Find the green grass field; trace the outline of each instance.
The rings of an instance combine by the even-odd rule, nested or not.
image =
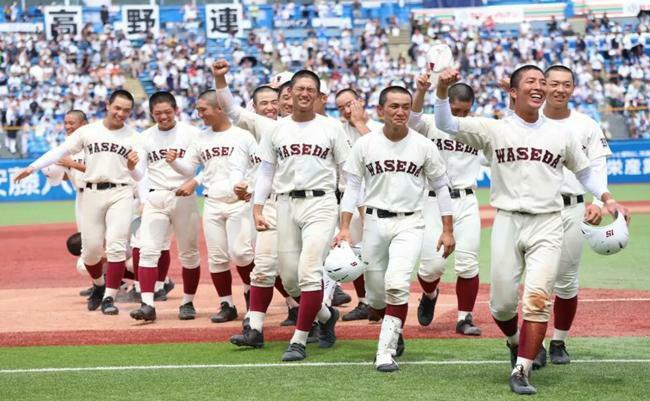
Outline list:
[[[510,371],[504,339],[409,339],[400,372],[381,375],[371,367],[377,341],[341,340],[331,351],[308,347],[308,366],[279,363],[286,342],[270,342],[261,350],[242,350],[225,343],[0,348],[0,400],[236,400],[388,400],[513,400],[518,398],[509,391],[507,380]],[[643,337],[623,338],[570,338],[568,345],[574,362],[567,366],[550,366],[532,375],[532,383],[538,387],[538,400],[647,400],[650,377],[646,372],[650,365],[650,339]],[[645,247],[650,243],[650,214],[633,216],[629,248],[614,257],[603,257],[585,250],[581,273],[582,287],[650,290],[650,268]],[[0,226],[27,224],[73,222],[73,202],[0,204]],[[650,200],[650,186],[629,185],[611,188],[620,200]],[[480,261],[482,282],[489,282],[490,229],[483,229]],[[487,202],[488,192],[482,189],[478,195],[483,205]],[[449,269],[442,280],[454,281],[453,269]]]
[[[262,350],[239,350],[229,344],[177,344],[118,346],[43,347],[0,349],[0,399],[5,400],[228,400],[431,400],[502,400],[517,399],[506,386],[509,373],[508,353],[502,340],[410,340],[402,360],[401,371],[391,374],[376,373],[371,365],[376,345],[374,341],[342,341],[332,350],[308,349],[308,362],[317,366],[297,366],[278,362],[286,343],[270,343]],[[538,388],[540,400],[646,400],[650,376],[643,373],[650,362],[650,340],[638,338],[582,338],[571,340],[571,351],[575,362],[566,366],[550,366],[533,374],[532,381]],[[8,369],[73,368],[120,367],[125,370],[93,370],[7,373]]]

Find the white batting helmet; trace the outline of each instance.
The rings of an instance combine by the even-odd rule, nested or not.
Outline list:
[[[325,271],[330,278],[338,282],[352,282],[364,273],[364,266],[347,242],[341,242],[341,244],[335,248],[331,249],[325,261]]]
[[[43,174],[46,176],[47,180],[51,186],[55,186],[60,185],[63,180],[66,170],[65,168],[56,164],[54,164],[49,166],[42,169]]]
[[[581,228],[582,232],[590,246],[596,253],[604,255],[609,255],[617,253],[628,245],[629,231],[623,213],[619,212],[614,222],[606,226],[601,227],[597,226],[592,226],[582,221]]]

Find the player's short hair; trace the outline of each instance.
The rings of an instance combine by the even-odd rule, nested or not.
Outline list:
[[[350,88],[345,88],[338,91],[335,96],[335,100],[340,96],[346,93],[351,93],[354,97],[355,99],[359,99],[360,97],[356,91],[354,89]]]
[[[213,107],[219,106],[218,100],[217,99],[216,90],[212,89],[207,89],[200,93],[197,99],[201,100],[201,99],[206,101]]]
[[[529,64],[524,66],[520,67],[513,72],[510,78],[510,88],[517,88],[522,78],[523,73],[527,71],[534,70],[538,71],[544,75],[544,71],[537,66]]]
[[[81,234],[82,233],[78,232],[73,234],[66,240],[66,246],[70,254],[74,256],[80,256],[81,254],[82,243],[81,240]]]
[[[566,66],[559,64],[558,64],[550,66],[544,72],[545,77],[548,78],[550,72],[555,71],[567,72],[571,74],[572,82],[575,86],[576,81],[575,72],[574,74],[573,70]]]
[[[293,87],[298,79],[303,78],[307,78],[312,80],[315,82],[317,91],[320,93],[321,84],[320,79],[317,74],[309,70],[300,70],[294,74],[290,82],[291,87]]]
[[[131,102],[132,108],[135,104],[135,100],[132,94],[128,91],[122,89],[118,89],[114,91],[110,95],[109,99],[108,104],[112,104],[118,97],[121,97]]]
[[[385,88],[380,92],[379,101],[379,105],[383,106],[386,102],[388,94],[391,93],[402,93],[408,95],[411,99],[412,101],[412,96],[410,92],[405,88],[401,86],[393,85]]]
[[[175,109],[177,108],[177,103],[175,98],[173,94],[167,91],[158,91],[151,95],[149,99],[149,109],[152,113],[155,105],[163,103],[166,103],[170,105]]]
[[[67,111],[65,115],[74,115],[81,119],[81,121],[86,122],[88,121],[87,118],[86,114],[82,111],[77,109],[74,109]]]
[[[472,87],[464,83],[456,83],[449,87],[448,92],[449,102],[457,101],[468,102],[473,104],[475,97]]]
[[[284,90],[291,87],[291,81],[288,81],[278,87],[277,90],[279,95],[281,95]]]
[[[262,85],[255,88],[255,89],[252,94],[253,103],[257,105],[257,95],[264,92],[272,92],[277,93],[278,97],[280,92],[276,89],[268,85]]]

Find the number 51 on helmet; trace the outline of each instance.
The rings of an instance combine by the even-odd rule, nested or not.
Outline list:
[[[330,250],[324,264],[325,270],[327,274],[332,280],[343,283],[354,281],[364,273],[365,269],[364,265],[347,242],[341,242],[340,244]]]
[[[599,227],[588,224],[584,222],[581,223],[581,230],[589,245],[596,253],[604,255],[611,255],[617,253],[627,246],[629,238],[629,231],[623,213],[619,212],[614,222],[606,226]]]

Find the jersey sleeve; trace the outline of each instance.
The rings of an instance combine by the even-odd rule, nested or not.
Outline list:
[[[426,151],[426,155],[423,167],[424,176],[430,180],[434,180],[435,179],[446,175],[446,169],[445,164],[438,150],[434,144],[429,141],[425,141]]]
[[[364,148],[363,144],[366,141],[358,140],[349,152],[347,160],[345,162],[343,169],[346,173],[362,177],[364,176],[365,169],[364,164]]]
[[[200,156],[200,152],[199,145],[197,141],[193,141],[188,147],[187,149],[187,153],[185,157],[185,159],[195,167],[199,166],[199,165],[203,164],[201,159]]]
[[[275,153],[273,149],[272,139],[276,130],[274,129],[262,136],[262,138],[259,144],[258,150],[258,154],[262,161],[266,161],[273,165],[277,164],[276,163],[276,157]]]
[[[578,140],[574,135],[568,135],[567,140],[565,152],[565,158],[564,165],[570,170],[575,173],[583,170],[589,166],[590,162],[585,153],[582,149],[582,146]]]
[[[457,118],[458,124],[458,132],[453,138],[472,147],[482,150],[486,150],[489,146],[491,135],[491,129],[496,120],[480,117],[466,117],[462,118]]]
[[[612,153],[604,134],[601,128],[596,121],[590,119],[588,144],[586,150],[587,156],[590,160],[594,160],[601,157],[609,157]]]
[[[265,131],[269,131],[277,122],[269,118],[255,113],[246,109],[242,109],[238,119],[235,123],[238,127],[248,131],[254,136],[255,140],[259,142]]]
[[[350,152],[350,145],[348,141],[347,137],[343,128],[336,125],[332,127],[335,129],[334,146],[334,160],[337,165],[346,161]]]

